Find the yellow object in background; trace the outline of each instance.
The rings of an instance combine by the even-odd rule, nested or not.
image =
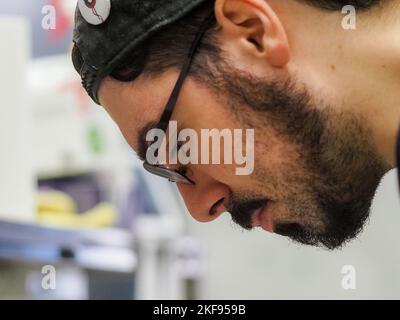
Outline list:
[[[49,226],[54,226],[66,228],[93,228],[110,227],[114,226],[117,221],[117,210],[113,205],[105,203],[100,203],[92,209],[84,213],[78,213],[76,204],[70,196],[61,192],[52,191],[50,192],[41,192],[37,197],[37,204],[38,210],[37,221],[41,224]]]
[[[39,192],[36,199],[37,203],[37,212],[41,213],[41,212],[64,213],[69,213],[73,214],[77,212],[77,207],[72,197],[65,193],[57,191],[46,191],[44,192]]]

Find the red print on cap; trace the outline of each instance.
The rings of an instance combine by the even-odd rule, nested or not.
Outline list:
[[[108,18],[110,11],[111,4],[110,0],[79,0],[78,4],[82,15],[87,22],[94,25],[98,25],[104,23],[107,18]]]

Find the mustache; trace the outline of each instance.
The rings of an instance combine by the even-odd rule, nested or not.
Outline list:
[[[267,198],[246,199],[242,199],[233,197],[231,197],[228,202],[225,206],[227,212],[231,214],[233,222],[237,224],[243,228],[243,229],[250,230],[252,229],[252,214],[258,209],[262,208],[268,203],[269,199]]]

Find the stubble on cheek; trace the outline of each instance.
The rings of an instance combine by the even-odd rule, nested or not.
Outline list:
[[[257,148],[255,151],[255,167],[254,178],[257,189],[262,190],[265,195],[272,200],[270,205],[275,223],[297,223],[307,228],[323,232],[326,226],[327,220],[324,215],[316,200],[312,186],[313,182],[316,178],[307,169],[298,147],[284,138],[280,139],[275,136],[262,135],[268,139],[264,141],[259,139],[256,144]]]

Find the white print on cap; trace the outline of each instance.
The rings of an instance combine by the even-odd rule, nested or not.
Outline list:
[[[81,14],[85,20],[89,23],[93,25],[99,25],[105,22],[109,15],[110,14],[111,4],[110,0],[79,0],[78,5]]]

